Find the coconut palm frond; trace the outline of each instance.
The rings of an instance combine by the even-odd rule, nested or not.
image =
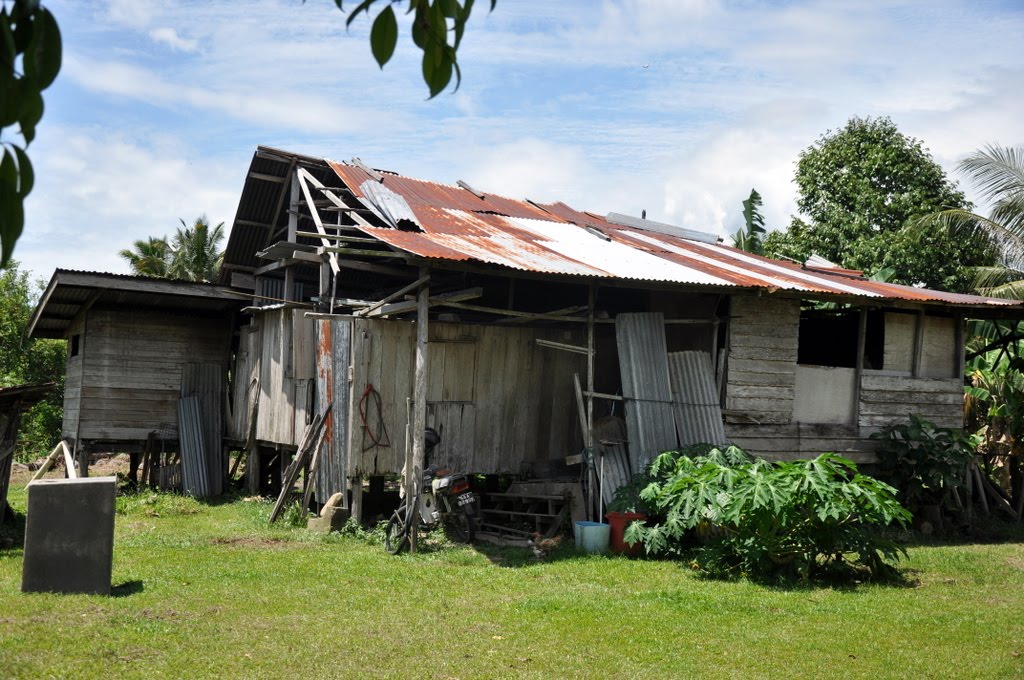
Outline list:
[[[1024,192],[1016,195],[1005,197],[994,204],[989,216],[990,220],[1003,226],[1006,231],[1019,235],[1024,235]]]
[[[966,157],[959,165],[960,169],[969,176],[986,200],[998,200],[1024,192],[1024,149],[994,145],[990,145]]]

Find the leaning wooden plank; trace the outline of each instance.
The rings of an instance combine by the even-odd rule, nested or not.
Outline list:
[[[327,415],[331,409],[331,405],[328,405],[327,409],[316,417],[313,422],[309,425],[292,462],[286,469],[282,481],[282,489],[269,518],[270,523],[275,522],[281,514],[285,503],[298,477],[299,470],[304,466],[305,460],[310,453],[312,442],[320,440],[320,434],[324,427]]]
[[[40,468],[36,472],[30,481],[35,481],[41,479],[50,469],[66,448],[66,446],[62,440],[52,451],[44,461]]]
[[[62,440],[59,445],[61,447],[67,472],[68,478],[73,479],[78,478],[78,474],[74,459],[70,450],[64,440]]]

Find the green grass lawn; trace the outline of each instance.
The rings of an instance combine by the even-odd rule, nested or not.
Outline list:
[[[1024,675],[1024,536],[1018,542],[911,547],[904,586],[860,585],[846,589],[819,587],[779,589],[743,582],[703,581],[680,564],[579,555],[566,545],[547,562],[535,563],[524,550],[446,547],[414,556],[393,557],[366,540],[265,524],[270,504],[239,501],[209,506],[180,497],[145,494],[118,499],[112,597],[20,594],[21,548],[0,549],[0,678],[392,677],[443,678],[566,677],[855,677],[874,678],[1015,677]],[[23,512],[25,491],[15,488],[10,501]]]

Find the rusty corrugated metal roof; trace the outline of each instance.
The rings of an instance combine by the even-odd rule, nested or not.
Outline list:
[[[938,302],[962,306],[1020,306],[1017,302],[869,281],[848,270],[813,268],[757,256],[720,243],[706,243],[659,230],[614,224],[599,215],[580,211],[560,202],[541,204],[487,193],[480,195],[461,187],[380,172],[382,186],[401,197],[415,216],[419,230],[363,226],[361,231],[399,250],[428,259],[479,262],[538,273],[753,289],[781,290],[810,295],[839,295],[921,302]],[[362,189],[365,182],[377,183],[377,179],[356,165],[324,160],[353,196],[372,204],[375,198]]]

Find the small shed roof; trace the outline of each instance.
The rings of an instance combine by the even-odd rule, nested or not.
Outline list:
[[[219,285],[162,279],[148,277],[56,269],[35,310],[29,324],[29,336],[40,338],[62,338],[79,312],[98,304],[215,314],[238,308],[252,297]]]
[[[717,237],[643,219],[611,214],[604,216],[577,210],[561,202],[546,204],[480,192],[463,183],[449,185],[374,170],[355,160],[351,163],[314,159],[260,146],[254,158],[227,249],[226,263],[255,265],[253,244],[280,232],[287,210],[283,200],[290,174],[298,164],[308,168],[319,180],[367,216],[359,230],[396,250],[396,257],[405,254],[428,260],[479,263],[544,274],[676,284],[689,286],[790,292],[808,297],[847,297],[927,303],[1010,311],[1024,310],[1020,302],[871,281],[854,271],[825,266],[808,266],[754,255],[721,243]]]

